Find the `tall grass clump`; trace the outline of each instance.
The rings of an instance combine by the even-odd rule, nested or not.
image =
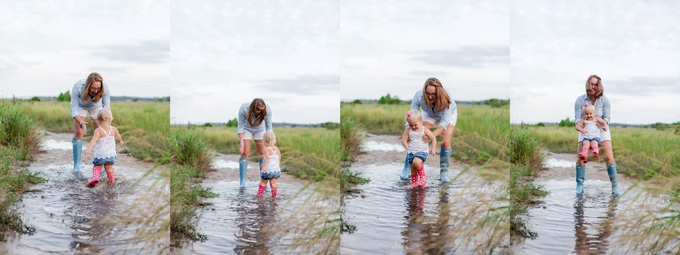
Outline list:
[[[361,148],[362,139],[359,128],[358,124],[352,118],[352,117],[342,113],[341,118],[340,134],[341,138],[341,150],[340,161],[354,161],[355,159],[361,152],[360,148]]]
[[[540,201],[539,199],[549,194],[542,186],[532,184],[538,170],[542,167],[543,157],[540,150],[540,146],[535,137],[531,136],[527,130],[519,127],[514,127],[510,133],[510,161],[512,165],[510,169],[510,178],[508,188],[508,192],[510,199],[510,225],[511,241],[520,238],[536,238],[537,234],[530,229],[526,223],[526,215],[529,206]]]
[[[194,241],[201,240],[207,238],[196,230],[198,218],[195,213],[198,206],[203,205],[202,198],[209,198],[218,196],[209,188],[205,188],[200,185],[201,179],[204,175],[204,172],[210,169],[211,157],[205,142],[197,138],[195,131],[188,128],[173,128],[170,135],[174,164],[170,166],[171,170],[170,195],[170,205],[171,209],[170,216],[170,227],[172,235],[172,242],[178,246],[181,239],[187,238]]]
[[[38,174],[29,172],[24,166],[29,163],[25,161],[32,159],[32,155],[38,152],[40,139],[33,120],[31,116],[24,115],[18,112],[14,106],[5,102],[0,102],[0,220],[0,241],[5,241],[5,232],[12,230],[21,233],[33,233],[35,228],[28,225],[23,221],[16,205],[21,199],[22,194],[29,191],[30,186],[47,181]]]

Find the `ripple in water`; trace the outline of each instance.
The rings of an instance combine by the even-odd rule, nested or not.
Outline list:
[[[362,143],[361,150],[365,152],[376,151],[404,151],[404,147],[400,144],[396,144],[381,142],[369,141],[363,144]]]

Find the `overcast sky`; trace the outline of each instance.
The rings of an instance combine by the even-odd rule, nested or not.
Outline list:
[[[388,93],[410,101],[416,91],[422,89],[425,80],[430,77],[437,77],[451,93],[454,100],[481,100],[493,98],[509,99],[510,95],[509,80],[509,5],[504,1],[378,1],[342,0],[341,5],[341,55],[342,77],[341,96],[344,101],[356,99],[376,99]]]
[[[643,124],[662,122],[668,123],[680,121],[680,12],[680,4],[676,1],[651,1],[622,0],[618,1],[572,1],[566,2],[544,1],[513,1],[511,16],[511,81],[511,122],[516,123],[556,122],[567,117],[574,119],[574,100],[585,92],[585,83],[588,76],[595,73],[602,78],[605,93],[612,103],[611,121],[616,123]]]
[[[110,87],[114,96],[156,97],[169,96],[170,47],[169,2],[164,0],[144,1],[82,1],[78,0],[64,1],[20,1],[0,0],[0,97],[9,97],[56,96],[61,92],[70,91],[75,82],[86,77],[91,72],[99,72]]]
[[[171,21],[172,33],[171,54],[172,64],[171,113],[172,123],[183,123],[224,122],[237,117],[239,106],[256,98],[261,98],[271,106],[274,122],[305,123],[339,122],[340,82],[340,60],[339,41],[340,19],[340,1],[288,1],[172,1]]]

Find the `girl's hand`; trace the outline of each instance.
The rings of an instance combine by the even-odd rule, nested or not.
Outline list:
[[[91,152],[90,148],[89,150],[88,148],[85,152],[86,155],[89,155]]]
[[[241,154],[245,153],[244,152],[244,143],[242,139],[240,141],[239,139],[240,145],[239,149]]]
[[[430,149],[430,153],[432,156],[436,156],[437,155],[436,152],[436,148],[432,148]]]
[[[264,166],[262,166],[261,173],[265,173],[266,171],[266,167]]]

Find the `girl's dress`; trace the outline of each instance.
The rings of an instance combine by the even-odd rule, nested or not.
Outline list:
[[[591,141],[596,140],[600,143],[599,139],[600,131],[595,120],[584,120],[585,125],[584,129],[587,133],[583,135],[583,139]]]
[[[115,137],[110,135],[113,128],[114,127],[110,127],[109,132],[105,132],[103,128],[99,127],[106,135],[105,137],[100,137],[95,146],[94,151],[94,157],[93,164],[96,166],[107,164],[115,164],[117,152],[116,154],[116,146]]]
[[[268,162],[265,168],[265,172],[261,174],[261,178],[264,179],[280,178],[281,173],[280,164],[280,160],[276,151],[270,147],[266,148],[269,149],[271,153],[269,157]]]

